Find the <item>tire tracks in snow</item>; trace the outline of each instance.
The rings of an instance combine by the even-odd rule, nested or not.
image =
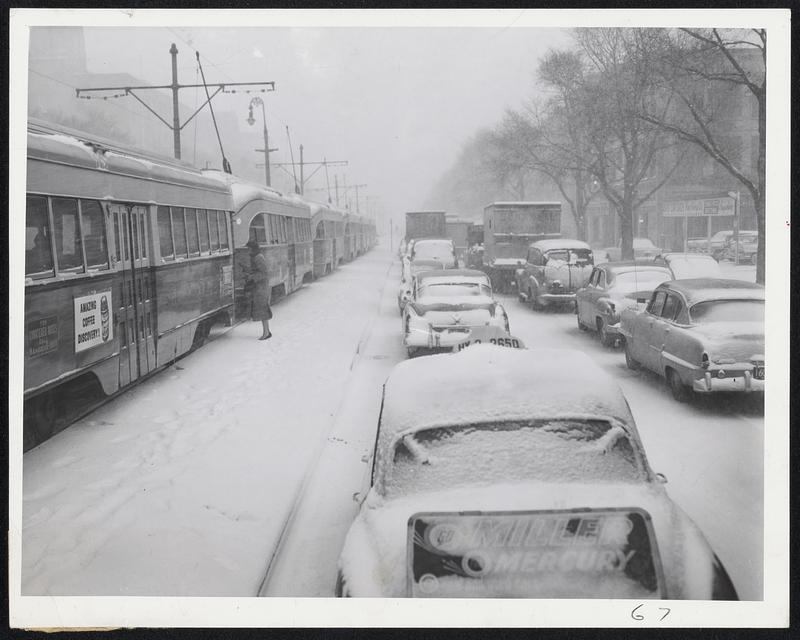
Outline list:
[[[320,439],[293,497],[291,505],[285,517],[276,542],[269,556],[265,570],[257,591],[256,596],[264,597],[268,588],[271,573],[285,545],[308,487],[311,478],[337,422],[354,377],[350,376],[344,388],[336,410],[329,424],[328,428]],[[378,291],[375,314],[366,322],[358,341],[348,369],[352,371],[363,350],[372,332],[375,321],[379,314],[382,297],[395,264],[394,259],[387,268],[382,285]]]

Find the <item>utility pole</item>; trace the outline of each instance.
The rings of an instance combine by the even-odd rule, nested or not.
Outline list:
[[[345,174],[344,181],[343,189],[345,194],[345,198],[347,201],[347,195],[346,197],[347,192],[351,189],[355,189],[356,193],[356,213],[360,212],[359,211],[359,204],[358,189],[367,187],[369,185],[365,184],[347,185],[346,180],[346,176]]]
[[[253,115],[253,105],[262,106],[263,127],[264,149],[256,149],[255,152],[264,152],[265,160],[264,166],[265,170],[265,181],[267,187],[271,187],[271,177],[270,170],[269,153],[278,150],[278,148],[269,148],[269,141],[268,132],[266,124],[265,106],[264,102],[260,97],[256,96],[251,101],[249,107],[249,114],[247,120],[248,124],[252,126],[255,122]]]
[[[177,73],[177,56],[178,50],[174,42],[172,43],[169,52],[172,58],[172,82],[168,85],[118,86],[114,87],[80,88],[76,89],[76,97],[86,99],[99,99],[86,94],[94,92],[121,91],[125,92],[101,97],[103,99],[124,97],[130,95],[138,101],[173,132],[174,154],[176,159],[181,159],[181,147],[180,132],[219,92],[232,93],[236,90],[226,91],[227,87],[242,86],[265,86],[270,88],[259,89],[260,92],[275,91],[275,83],[271,81],[267,82],[249,82],[202,84],[179,84]],[[182,124],[180,124],[178,93],[179,89],[207,87],[207,86],[216,87],[216,91],[208,97],[204,103]],[[172,91],[173,114],[172,125],[160,115],[134,92],[153,89],[168,89]]]
[[[333,166],[346,166],[349,161],[328,161],[325,159],[321,161],[308,162],[304,161],[304,149],[303,144],[299,145],[300,153],[300,161],[297,163],[293,162],[285,163],[276,163],[272,165],[281,168],[290,175],[293,175],[285,168],[289,166],[293,168],[298,165],[300,168],[299,193],[303,195],[305,188],[305,183],[313,177],[322,167]],[[316,170],[315,168],[306,179],[303,168],[307,165],[316,165]],[[336,186],[337,200],[338,207],[338,181]]]
[[[339,206],[339,192],[338,179],[338,175],[335,174],[335,186],[336,204],[338,208]]]

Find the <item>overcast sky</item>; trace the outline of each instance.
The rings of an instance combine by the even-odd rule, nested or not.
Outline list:
[[[263,27],[221,28],[168,26],[153,28],[90,27],[85,29],[87,63],[90,72],[126,72],[153,83],[170,83],[170,43],[177,43],[180,82],[195,83],[195,50],[200,51],[207,82],[274,80],[277,90],[265,95],[271,146],[280,148],[271,161],[289,161],[285,127],[290,127],[294,147],[304,144],[306,160],[348,160],[349,166],[335,171],[347,174],[347,183],[369,185],[360,194],[380,198],[378,207],[398,219],[404,211],[420,207],[435,181],[454,161],[463,143],[480,128],[498,122],[506,108],[520,106],[535,90],[534,74],[538,59],[548,48],[567,45],[570,37],[564,30],[509,27],[302,27]],[[215,108],[236,108],[242,110],[241,136],[255,135],[245,121],[250,95],[215,98]],[[184,91],[180,99],[191,106],[190,91]]]

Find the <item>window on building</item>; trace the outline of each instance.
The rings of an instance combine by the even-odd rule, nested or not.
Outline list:
[[[42,196],[26,196],[26,275],[48,273],[52,273],[54,267],[52,253],[47,198]]]
[[[187,239],[189,255],[199,255],[200,250],[199,245],[199,241],[196,210],[193,208],[186,208],[185,211],[186,227]]]
[[[80,200],[81,223],[87,267],[95,269],[108,269],[108,249],[104,215],[100,203],[93,200]]]
[[[175,255],[172,236],[172,227],[169,208],[165,206],[159,206],[157,210],[157,218],[159,233],[160,254],[163,259],[174,259]]]
[[[70,270],[83,271],[83,259],[80,238],[80,230],[77,199],[57,198],[52,199],[54,234],[56,249],[56,258],[59,270]]]
[[[171,207],[171,212],[173,233],[175,257],[187,257],[186,223],[184,217],[184,212],[182,207]]]
[[[199,233],[200,253],[209,253],[209,238],[208,217],[205,209],[198,209],[197,214]]]

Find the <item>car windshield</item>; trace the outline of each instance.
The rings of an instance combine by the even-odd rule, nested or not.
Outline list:
[[[671,275],[665,269],[648,269],[644,268],[615,274],[610,284],[613,288],[626,291],[651,290],[663,282],[671,279]]]
[[[593,250],[580,248],[578,249],[555,249],[548,251],[544,254],[548,263],[558,262],[562,262],[570,264],[584,263],[592,263]]]
[[[453,255],[453,250],[452,245],[448,242],[419,242],[414,245],[412,256],[413,260],[427,260],[452,261]]]
[[[490,287],[484,284],[476,282],[464,282],[460,283],[442,282],[435,282],[421,285],[418,294],[418,298],[439,297],[455,297],[486,296],[491,296],[491,291]]]
[[[572,482],[644,482],[646,478],[641,459],[628,434],[620,425],[613,425],[606,420],[582,419],[544,419],[520,421],[492,422],[425,429],[406,436],[395,443],[393,458],[384,470],[384,491],[388,498],[444,489],[514,482],[534,481],[563,483]]]
[[[714,300],[697,303],[690,308],[690,315],[693,322],[703,324],[717,322],[735,322],[742,321],[747,322],[751,321],[764,322],[764,300]]]
[[[708,277],[723,277],[719,265],[711,256],[685,257],[675,257],[668,262],[675,279],[703,278]]]

